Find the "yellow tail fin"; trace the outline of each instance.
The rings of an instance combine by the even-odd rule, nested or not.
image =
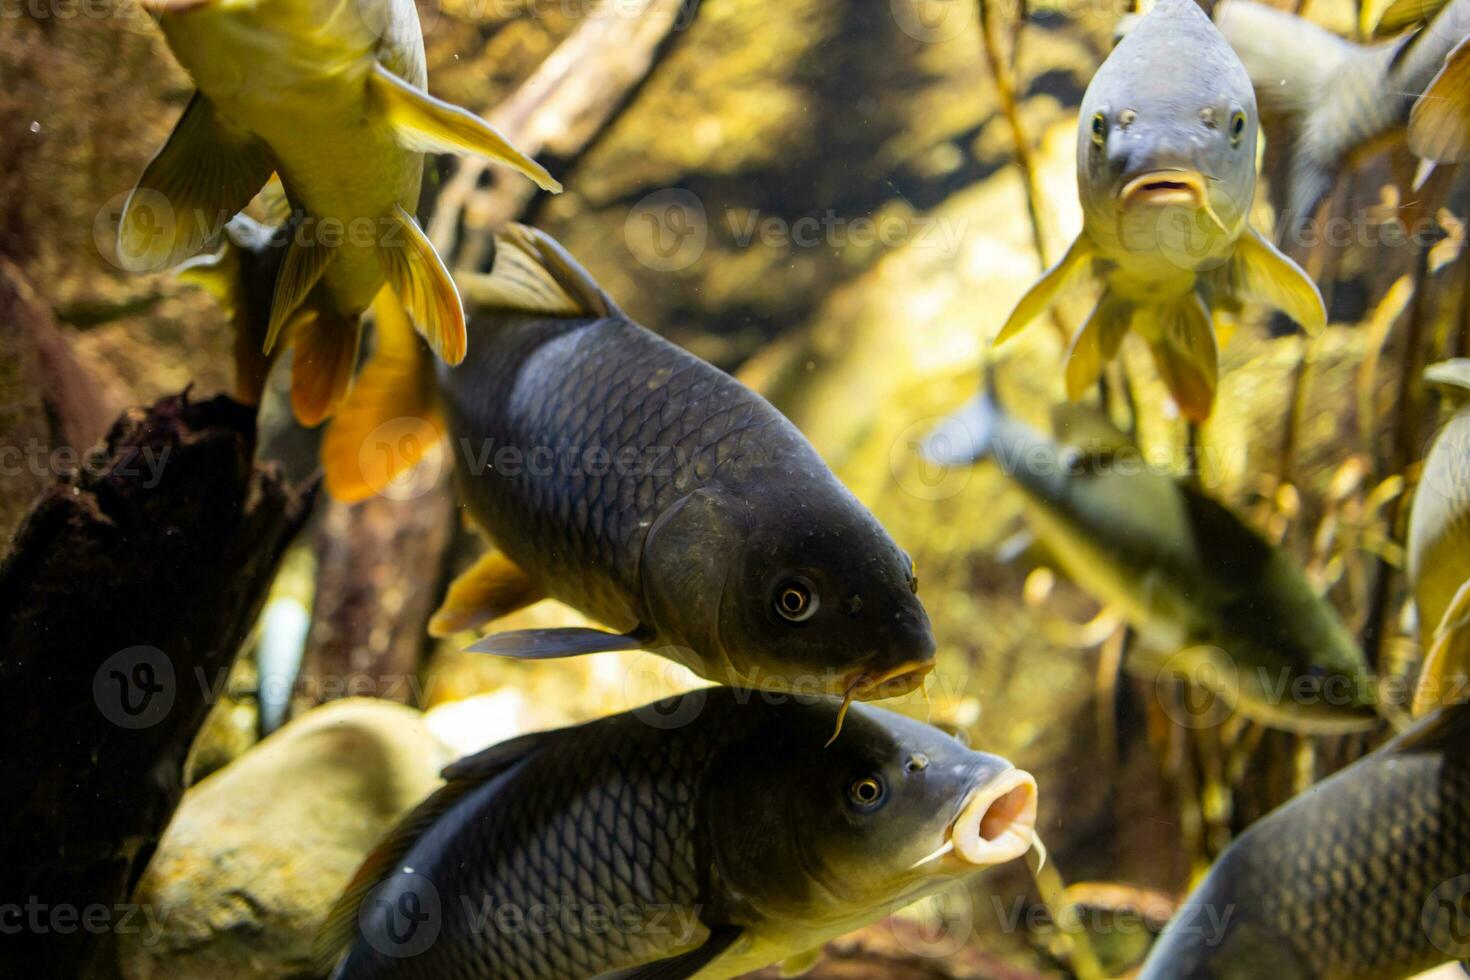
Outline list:
[[[445,437],[442,417],[433,400],[433,383],[428,353],[393,290],[385,286],[374,302],[376,349],[326,431],[321,450],[326,489],[335,499],[346,502],[359,502],[381,493]]]

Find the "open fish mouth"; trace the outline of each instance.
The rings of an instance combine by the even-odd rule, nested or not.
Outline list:
[[[1175,170],[1149,171],[1128,181],[1117,195],[1125,208],[1138,204],[1156,206],[1187,206],[1199,208],[1207,206],[1207,196],[1204,176],[1198,172]]]
[[[1038,791],[1034,777],[1024,770],[1009,769],[973,792],[950,830],[950,842],[956,855],[968,864],[982,866],[1003,863],[1024,855],[1035,843]]]
[[[910,867],[911,872],[952,856],[969,866],[984,867],[1004,863],[1022,856],[1032,849],[1037,850],[1039,861],[1045,862],[1045,849],[1035,831],[1038,791],[1034,777],[1027,771],[1012,768],[1005,771],[985,785],[972,792],[949,830],[947,839],[942,846]]]

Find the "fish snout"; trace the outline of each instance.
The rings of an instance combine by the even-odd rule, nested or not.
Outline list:
[[[1126,180],[1117,195],[1123,209],[1144,205],[1157,207],[1176,206],[1199,208],[1206,206],[1208,195],[1205,178],[1199,171],[1182,169],[1156,169],[1141,173]]]
[[[950,832],[950,838],[955,854],[966,863],[975,866],[987,866],[1003,863],[1022,856],[1035,845],[1038,793],[1036,781],[1029,772],[1013,768],[1006,770],[973,792],[964,805]]]

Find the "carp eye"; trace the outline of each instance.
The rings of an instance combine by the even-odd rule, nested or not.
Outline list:
[[[777,613],[785,619],[795,623],[804,622],[816,612],[818,601],[810,583],[800,579],[791,579],[784,582],[777,588],[774,603]]]
[[[1245,129],[1247,120],[1244,112],[1240,110],[1236,110],[1232,115],[1230,123],[1230,129],[1232,145],[1239,145],[1242,139]]]
[[[862,808],[873,808],[882,801],[885,794],[885,787],[880,778],[874,775],[867,775],[854,780],[848,791],[850,800],[856,805]]]
[[[1092,117],[1091,126],[1092,142],[1099,147],[1104,145],[1106,134],[1106,121],[1103,113],[1097,113]]]

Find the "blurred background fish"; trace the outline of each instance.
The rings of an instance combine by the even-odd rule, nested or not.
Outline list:
[[[984,392],[929,436],[925,452],[940,465],[965,466],[984,459],[995,462],[1026,496],[1028,522],[1068,575],[1134,626],[1153,655],[1152,670],[1173,669],[1213,689],[1238,711],[1258,722],[1297,731],[1336,733],[1365,730],[1375,724],[1375,684],[1361,651],[1334,611],[1311,587],[1294,561],[1240,522],[1229,510],[1185,481],[1153,468],[1133,446],[1061,446],[1009,415],[998,400],[998,367],[991,369]]]
[[[1416,714],[1436,705],[1470,698],[1470,405],[1470,360],[1458,359],[1430,366],[1425,379],[1441,386],[1453,413],[1438,432],[1426,456],[1409,517],[1407,552],[1407,575],[1414,597],[1421,646],[1426,656],[1414,702]]]

